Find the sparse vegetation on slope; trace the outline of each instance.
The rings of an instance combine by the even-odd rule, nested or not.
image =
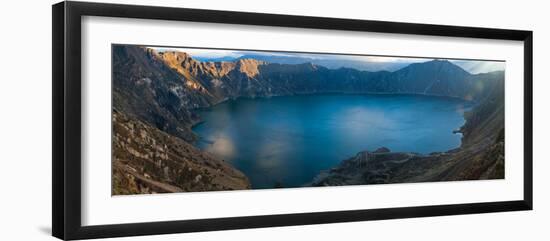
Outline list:
[[[131,118],[115,110],[112,117],[113,128],[112,191],[112,195],[125,194],[154,193],[200,191],[247,189],[250,185],[247,177],[227,163],[199,150],[190,144],[178,138],[165,133],[140,121]]]

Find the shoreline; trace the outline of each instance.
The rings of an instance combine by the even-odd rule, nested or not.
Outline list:
[[[420,93],[404,92],[308,92],[306,93],[285,94],[277,95],[248,96],[227,97],[218,102],[213,103],[208,106],[189,109],[192,113],[197,115],[199,119],[190,124],[189,128],[191,129],[198,125],[202,124],[204,121],[198,113],[199,112],[227,102],[242,99],[267,99],[277,97],[302,96],[325,95],[381,95],[386,96],[393,95],[416,96],[431,97],[435,97],[446,98],[446,99],[462,101],[470,105],[464,110],[470,110],[479,104],[479,102],[472,100],[467,100],[463,98],[455,96],[440,95]]]
[[[230,101],[241,99],[266,99],[276,97],[298,96],[321,95],[383,95],[387,96],[392,95],[418,96],[431,97],[437,97],[455,100],[459,100],[465,102],[475,105],[480,103],[474,100],[468,100],[458,96],[441,95],[433,94],[422,93],[408,92],[345,92],[335,91],[333,92],[329,91],[327,92],[308,92],[288,94],[274,94],[266,95],[248,96],[226,97],[219,101],[204,107],[198,107],[189,110],[191,111],[202,110],[207,109],[220,104]]]
[[[463,147],[463,140],[464,136],[461,130],[467,124],[466,113],[475,107],[477,104],[472,101],[468,101],[461,98],[445,96],[431,95],[427,94],[401,93],[344,93],[337,92],[331,93],[324,92],[326,93],[310,93],[290,95],[262,96],[255,96],[253,97],[243,96],[235,98],[228,98],[213,105],[212,106],[194,109],[194,113],[201,119],[195,122],[190,129],[197,137],[194,141],[190,143],[201,151],[213,155],[204,149],[204,146],[200,147],[199,145],[204,142],[204,144],[209,145],[214,143],[210,141],[206,141],[196,132],[193,129],[205,123],[206,122],[198,112],[203,111],[209,108],[212,108],[219,104],[225,103],[229,101],[235,101],[241,99],[253,100],[256,99],[268,99],[274,97],[311,96],[352,95],[377,96],[389,96],[393,95],[400,96],[409,96],[432,97],[442,98],[451,100],[455,100],[466,103],[463,113],[460,114],[465,121],[450,131],[453,135],[460,134],[460,140],[457,146],[451,148],[423,153],[411,151],[398,151],[401,153],[407,153],[414,154],[414,156],[424,157],[428,156],[445,154],[446,153],[455,152],[459,150]],[[336,164],[330,168],[334,168],[347,159],[346,158],[333,161]],[[312,178],[316,178],[320,174],[328,170],[326,169],[322,169]],[[311,180],[295,187],[300,187],[314,181]],[[353,157],[354,153],[349,152],[348,159]]]

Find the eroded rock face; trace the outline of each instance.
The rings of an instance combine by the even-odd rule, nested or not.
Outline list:
[[[260,72],[258,67],[261,65],[266,64],[265,62],[252,59],[239,59],[236,65],[241,73],[243,73],[250,78],[253,78],[259,74]]]
[[[112,169],[112,195],[177,192],[225,190],[237,190],[250,188],[250,184],[245,175],[222,160],[217,159],[201,151],[184,141],[178,138],[165,133],[140,121],[131,118],[115,110],[112,117],[113,125],[113,141],[112,146],[113,150]]]

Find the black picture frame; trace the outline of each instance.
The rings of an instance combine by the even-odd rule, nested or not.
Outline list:
[[[128,5],[80,2],[61,2],[52,6],[53,39],[52,44],[53,81],[52,160],[53,189],[52,198],[52,235],[61,239],[80,239],[190,232],[312,224],[390,219],[511,211],[532,210],[533,199],[532,178],[532,84],[533,48],[531,31],[452,26],[329,18],[238,12]],[[82,16],[98,16],[143,19],[151,19],[251,25],[292,27],[318,29],[358,31],[436,36],[444,36],[523,41],[524,45],[524,188],[523,200],[492,202],[376,209],[256,216],[156,222],[141,222],[136,219],[136,223],[92,226],[82,226],[81,221],[81,114],[81,20]]]

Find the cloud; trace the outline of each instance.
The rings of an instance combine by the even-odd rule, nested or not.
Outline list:
[[[185,52],[191,55],[192,57],[211,58],[232,57],[237,58],[243,55],[238,52],[239,51],[227,50],[204,49],[188,48],[183,48],[163,47],[148,47],[150,48],[160,52],[170,51],[174,51]]]
[[[306,59],[311,62],[323,65],[324,63],[328,67],[346,67],[355,68],[372,71],[386,70],[393,71],[409,64],[429,61],[433,59],[427,58],[401,57],[379,56],[364,56],[354,55],[332,54],[299,53],[289,52],[257,51],[233,50],[201,49],[197,48],[155,47],[149,47],[160,52],[167,51],[177,51],[186,52],[196,58],[205,59],[228,58],[238,58],[242,56],[248,55],[280,57],[286,57]],[[461,67],[465,70],[473,74],[495,71],[505,69],[505,63],[497,61],[454,60],[449,60],[453,63]]]
[[[484,73],[495,71],[501,71],[505,70],[505,62],[499,61],[485,61],[465,60],[451,60],[451,62],[461,67],[465,70],[473,74]]]

